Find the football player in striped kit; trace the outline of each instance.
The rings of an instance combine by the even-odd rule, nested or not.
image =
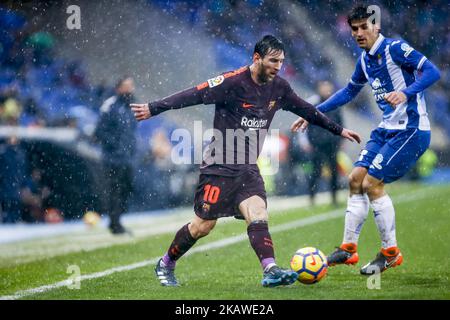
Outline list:
[[[380,32],[380,24],[372,20],[372,14],[368,7],[358,6],[352,10],[348,16],[348,23],[351,28],[352,36],[363,50],[356,63],[355,70],[347,86],[316,107],[319,111],[326,113],[346,104],[356,97],[366,83],[370,85],[379,108],[383,113],[381,121],[376,129],[372,131],[370,139],[360,154],[349,177],[349,186],[350,192],[346,212],[344,238],[342,243],[328,258],[329,265],[344,264],[354,264],[358,262],[357,244],[361,229],[368,215],[369,207],[373,208],[375,220],[381,239],[381,251],[377,254],[375,259],[361,268],[361,274],[368,275],[402,264],[403,258],[397,245],[394,207],[390,197],[385,191],[384,185],[395,181],[405,175],[430,145],[430,123],[427,115],[424,90],[440,79],[440,73],[436,66],[423,55],[404,41],[384,37]],[[292,124],[292,130],[305,130],[308,124],[306,120],[300,118]]]

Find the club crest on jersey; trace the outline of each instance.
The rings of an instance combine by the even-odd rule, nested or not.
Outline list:
[[[219,85],[223,83],[224,79],[225,79],[223,75],[221,75],[214,78],[207,80],[208,85],[211,89],[212,88]]]
[[[270,101],[268,107],[269,112],[275,105],[276,101],[274,100],[272,101]]]
[[[379,89],[382,85],[382,84],[379,78],[375,78],[373,82],[371,84],[372,88],[375,90]]]
[[[210,205],[211,204],[203,203],[202,208],[204,213],[206,213],[210,211]]]
[[[382,63],[382,58],[381,54],[378,54],[377,59],[378,65],[381,65]]]

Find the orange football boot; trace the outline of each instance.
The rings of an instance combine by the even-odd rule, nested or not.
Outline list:
[[[329,266],[334,266],[338,264],[354,265],[355,264],[359,261],[359,257],[357,251],[357,244],[353,243],[345,243],[341,245],[342,246],[336,248],[336,250],[327,257],[327,261]]]
[[[384,249],[383,247],[377,255],[375,259],[367,264],[361,268],[360,273],[364,275],[371,275],[375,273],[380,273],[388,269],[388,268],[392,268],[401,265],[403,261],[403,256],[398,247],[391,247]]]

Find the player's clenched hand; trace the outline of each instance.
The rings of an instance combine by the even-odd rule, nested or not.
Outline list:
[[[148,104],[130,104],[131,109],[134,113],[134,116],[137,121],[140,121],[145,120],[151,117],[151,115]]]
[[[300,129],[301,132],[304,132],[308,126],[309,124],[310,123],[301,117],[299,117],[291,126],[291,130],[292,132],[296,132]]]
[[[341,131],[341,136],[353,142],[357,142],[358,144],[361,142],[361,138],[359,134],[351,130],[344,128],[342,132]]]
[[[402,92],[388,92],[384,97],[385,101],[395,108],[398,105],[406,101],[407,99],[406,95]]]

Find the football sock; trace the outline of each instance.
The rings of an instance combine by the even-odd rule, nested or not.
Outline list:
[[[267,221],[259,220],[251,222],[248,226],[247,232],[249,239],[251,245],[260,261],[263,270],[266,270],[275,265],[274,251],[271,236],[268,229],[268,225]]]
[[[357,244],[353,243],[344,243],[339,247],[342,249],[350,253],[356,253],[357,249]]]
[[[397,246],[396,235],[395,212],[391,198],[387,195],[382,196],[382,197],[375,200],[371,201],[371,205],[374,211],[374,216],[376,225],[379,232],[382,243],[382,247],[384,249]]]
[[[189,231],[188,224],[186,224],[177,232],[174,239],[169,248],[167,252],[163,257],[162,260],[165,266],[169,268],[175,268],[176,261],[184,254],[195,244],[197,240],[193,238]]]
[[[369,209],[369,200],[366,194],[356,194],[348,197],[347,204],[345,219],[345,226],[343,244],[351,243],[357,245],[361,229],[368,215]]]
[[[396,257],[400,252],[400,250],[396,247],[389,247],[391,248],[386,248],[381,250],[382,254],[387,257],[389,258],[392,257]]]

